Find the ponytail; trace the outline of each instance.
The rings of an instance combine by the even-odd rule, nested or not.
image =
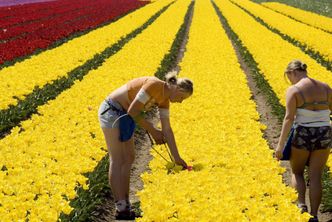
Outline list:
[[[170,71],[172,72],[168,72],[165,76],[165,79],[166,83],[170,84],[171,85],[176,85],[177,83],[178,78],[177,77],[177,72],[175,71]]]
[[[307,72],[307,65],[300,60],[296,59],[294,60],[293,60],[288,64],[285,72],[289,72],[297,70],[298,71]]]
[[[175,71],[170,71],[172,72],[168,72],[165,76],[165,79],[166,83],[171,85],[175,85],[181,89],[181,90],[190,94],[191,96],[193,92],[193,83],[190,79],[186,78],[177,78],[177,72]]]

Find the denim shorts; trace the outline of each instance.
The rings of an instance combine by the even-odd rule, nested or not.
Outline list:
[[[122,105],[117,102],[110,100],[104,100],[101,104],[98,111],[98,116],[101,128],[118,128],[119,126],[119,121],[116,121],[120,115],[119,112],[120,111],[123,111]],[[117,111],[113,109],[110,109],[111,105],[116,109],[119,110]],[[115,121],[115,125],[114,123]]]

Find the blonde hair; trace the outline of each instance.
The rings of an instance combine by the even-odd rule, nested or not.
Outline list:
[[[294,71],[298,71],[307,72],[307,65],[300,60],[296,59],[294,60],[292,60],[287,66],[285,73],[291,72]]]
[[[168,84],[173,85],[177,85],[181,90],[190,94],[191,96],[193,92],[193,83],[190,79],[186,78],[177,78],[177,72],[175,71],[170,71],[172,72],[168,72],[165,76],[165,80]]]

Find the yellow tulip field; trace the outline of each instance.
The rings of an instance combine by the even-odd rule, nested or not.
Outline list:
[[[56,47],[47,49],[30,57],[0,68],[0,118],[1,122],[0,155],[0,222],[20,221],[39,222],[66,221],[62,215],[70,215],[80,211],[71,202],[80,196],[79,190],[90,192],[93,188],[86,174],[93,171],[108,153],[97,115],[99,105],[109,93],[134,78],[166,73],[170,69],[164,64],[167,54],[176,55],[180,53],[172,47],[178,41],[184,42],[178,35],[184,27],[188,27],[182,58],[178,63],[180,77],[188,77],[194,82],[194,94],[181,104],[170,104],[170,120],[180,154],[187,163],[195,168],[191,171],[172,169],[153,149],[149,152],[153,156],[148,166],[150,170],[140,175],[144,185],[137,195],[140,201],[141,217],[136,221],[175,221],[184,222],[209,221],[306,222],[310,216],[306,213],[302,214],[296,205],[297,195],[295,189],[285,184],[282,177],[285,170],[274,157],[274,151],[264,135],[265,126],[261,121],[256,102],[248,85],[246,74],[240,64],[238,50],[229,35],[229,29],[236,33],[236,37],[251,55],[261,76],[273,92],[274,99],[284,112],[286,90],[291,84],[284,79],[284,70],[291,59],[302,59],[308,66],[309,76],[332,85],[332,23],[331,18],[278,3],[259,4],[248,0],[158,0],[149,2],[105,25],[95,28]],[[286,35],[320,55],[328,65],[323,65],[297,45],[284,39],[281,35]],[[167,157],[165,147],[157,145],[156,149]],[[326,166],[332,170],[332,153]],[[60,85],[59,78],[71,83]],[[228,25],[228,29],[223,25],[222,18]],[[273,31],[265,25],[279,31]]]

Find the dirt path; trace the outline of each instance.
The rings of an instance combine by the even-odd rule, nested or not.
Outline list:
[[[256,108],[260,116],[260,122],[267,126],[266,130],[264,132],[264,137],[267,141],[271,149],[275,149],[277,147],[278,141],[280,134],[281,128],[282,126],[278,119],[272,112],[272,107],[268,103],[266,98],[256,85],[255,81],[250,73],[250,70],[242,58],[236,46],[232,43],[234,48],[239,62],[247,77],[248,85],[250,89],[252,94],[252,98],[256,103],[257,107]],[[281,161],[280,165],[286,169],[286,171],[283,175],[283,181],[287,186],[291,186],[291,169],[288,161]],[[319,211],[318,216],[320,222],[332,222],[332,213],[323,213]],[[309,199],[308,188],[307,186],[306,198],[306,202],[310,210],[310,204]]]

